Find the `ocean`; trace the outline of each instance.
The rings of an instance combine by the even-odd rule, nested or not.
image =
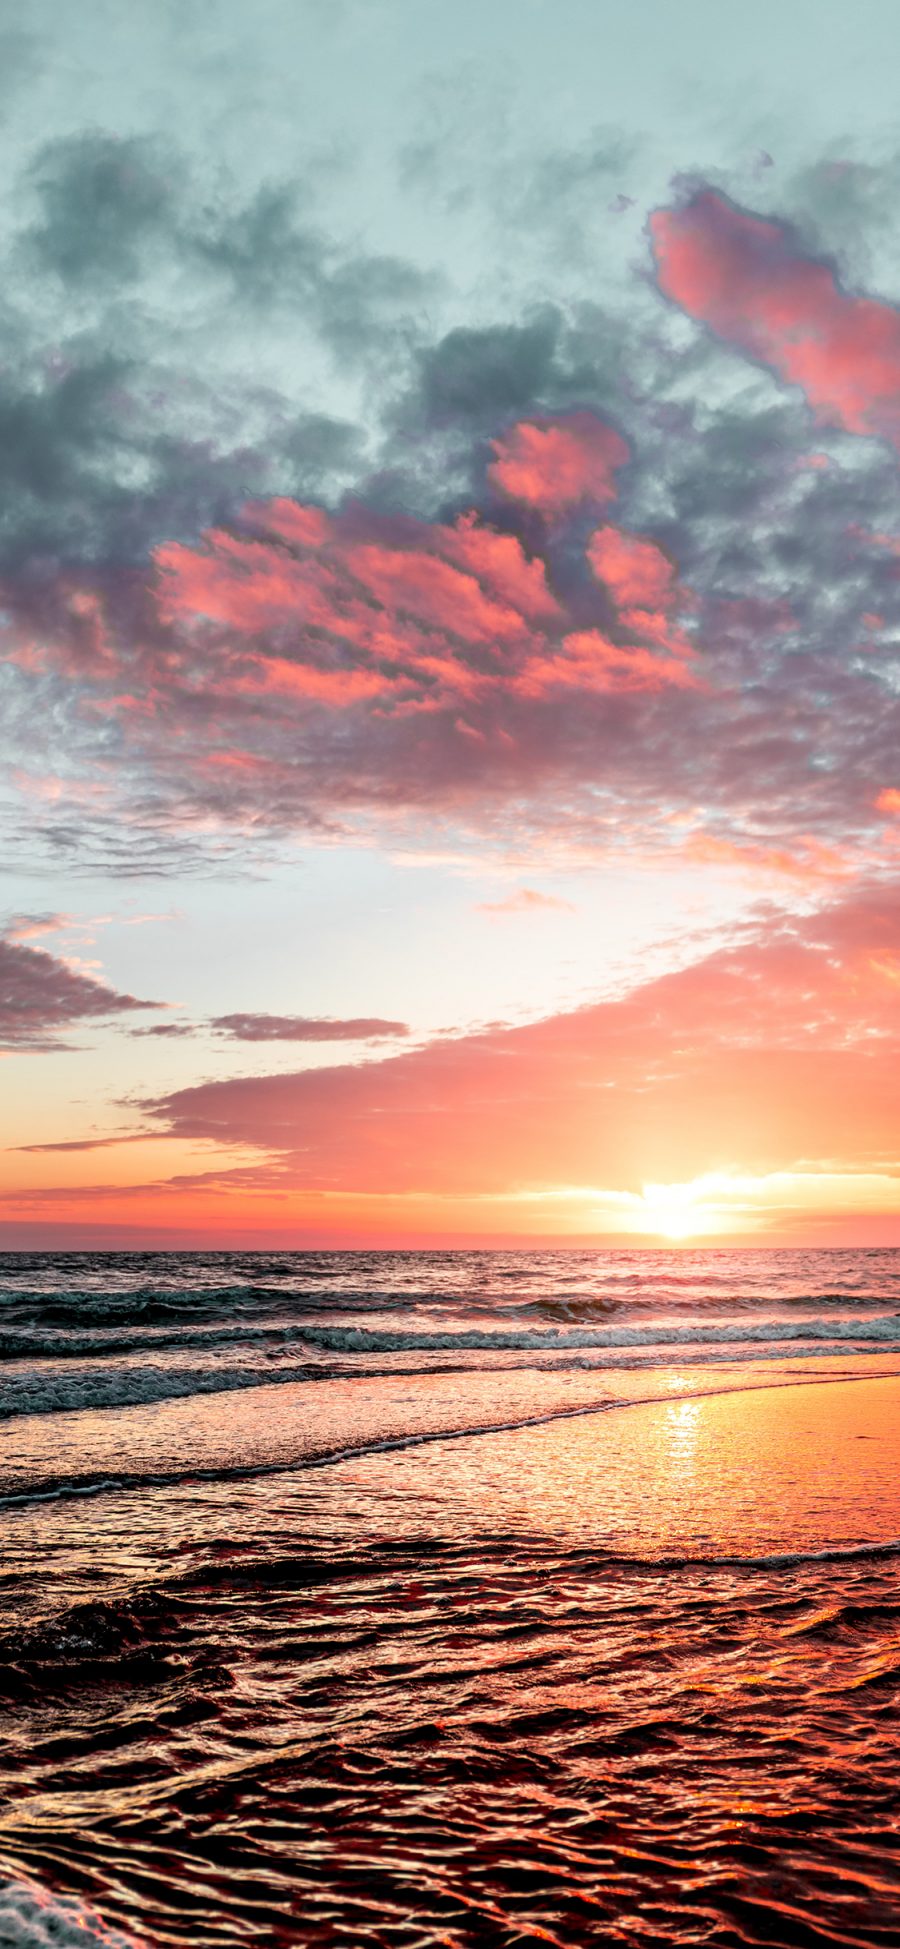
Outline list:
[[[17,1254],[0,1257],[0,1695],[0,1943],[19,1949],[318,1944],[334,1949],[528,1949],[537,1944],[900,1945],[900,1251],[688,1251]]]

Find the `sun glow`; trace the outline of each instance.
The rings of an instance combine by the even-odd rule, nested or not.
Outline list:
[[[692,1182],[668,1184],[646,1184],[642,1187],[641,1202],[642,1228],[674,1241],[705,1234],[717,1228],[715,1213],[703,1208],[702,1199],[707,1186],[707,1180],[699,1179]]]

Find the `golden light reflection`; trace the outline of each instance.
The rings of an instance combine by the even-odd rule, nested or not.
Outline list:
[[[697,1400],[686,1400],[675,1403],[667,1409],[666,1419],[672,1460],[683,1468],[691,1466],[696,1452],[699,1425],[700,1405]]]

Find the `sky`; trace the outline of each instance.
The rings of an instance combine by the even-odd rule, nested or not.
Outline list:
[[[153,6],[0,4],[0,773],[0,1246],[10,1249],[270,1246],[900,1244],[900,152],[895,103],[900,21],[887,0],[860,0],[849,15],[808,0],[731,12],[707,0],[460,0],[451,12],[407,0],[156,0]]]

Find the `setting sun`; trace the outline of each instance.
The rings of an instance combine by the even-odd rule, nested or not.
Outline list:
[[[674,1241],[701,1235],[716,1228],[714,1216],[704,1209],[701,1202],[703,1186],[701,1180],[694,1184],[644,1185],[641,1196],[647,1230]]]

